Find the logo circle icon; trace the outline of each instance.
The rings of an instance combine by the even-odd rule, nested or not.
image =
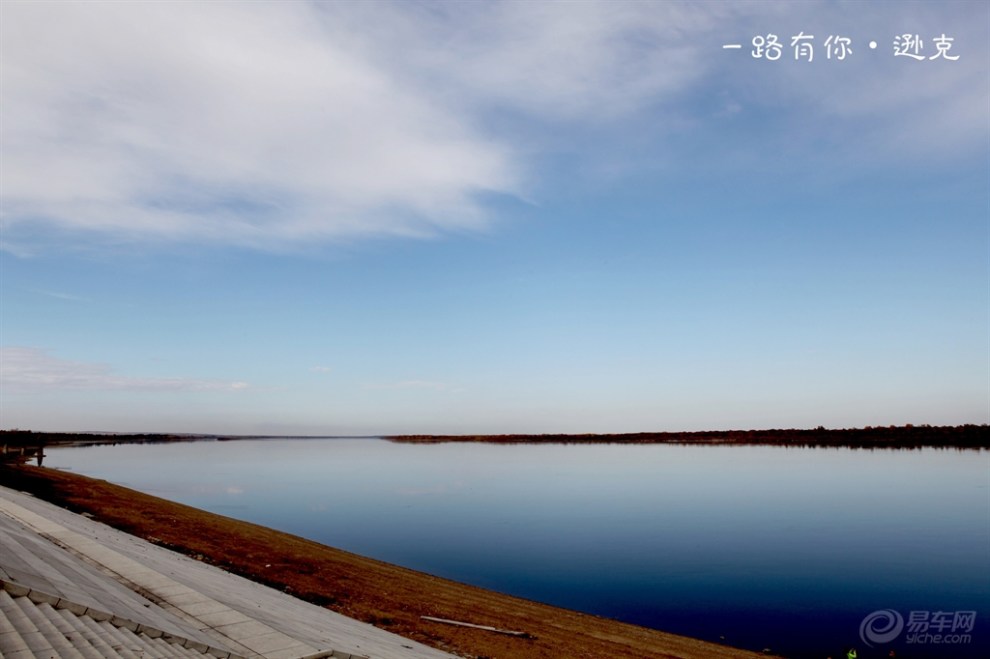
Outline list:
[[[904,627],[903,617],[897,611],[889,609],[875,611],[867,615],[860,624],[860,638],[867,646],[872,647],[874,643],[882,644],[891,642],[900,634]]]

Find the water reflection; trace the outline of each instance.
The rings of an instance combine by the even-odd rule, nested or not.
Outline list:
[[[397,444],[375,439],[297,439],[145,445],[50,450],[48,462],[192,505],[291,532],[351,551],[493,589],[653,627],[756,649],[768,647],[791,656],[823,657],[846,645],[860,645],[860,657],[872,656],[859,637],[860,621],[878,609],[980,612],[970,647],[887,646],[902,656],[980,656],[990,647],[988,451],[793,449],[761,446]]]

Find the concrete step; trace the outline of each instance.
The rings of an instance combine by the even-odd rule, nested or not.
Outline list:
[[[58,616],[54,609],[47,603],[36,604],[26,597],[15,598],[15,602],[45,638],[56,656],[62,659],[85,659],[81,652],[76,650],[68,639],[54,623],[53,619]]]
[[[27,618],[17,605],[12,597],[5,591],[0,590],[0,656],[9,659],[21,659],[29,657],[34,658],[34,653],[25,637],[38,631],[36,626]]]

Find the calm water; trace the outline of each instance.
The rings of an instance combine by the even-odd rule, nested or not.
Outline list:
[[[856,645],[860,657],[883,656],[895,648],[899,657],[990,657],[990,452],[946,450],[882,451],[764,447],[493,445],[471,444],[405,445],[374,439],[282,439],[79,448],[50,450],[45,465],[71,469],[195,506],[294,533],[354,552],[504,592],[682,634],[800,657],[836,656],[844,646]],[[889,608],[906,623],[894,641],[882,643],[860,624],[870,613]],[[925,617],[929,628],[909,644],[911,620]],[[976,610],[975,626],[951,614]],[[934,638],[940,626],[951,632],[971,638]],[[878,633],[890,613],[879,616],[870,627]]]

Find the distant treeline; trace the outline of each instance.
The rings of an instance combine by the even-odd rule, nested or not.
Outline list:
[[[652,444],[659,443],[715,445],[769,445],[803,447],[902,448],[935,447],[939,448],[990,449],[990,425],[930,426],[932,425],[901,425],[843,429],[786,429],[600,434],[517,434],[491,435],[396,435],[384,437],[394,442],[427,444],[453,442],[468,442],[498,444]],[[134,443],[158,443],[218,439],[243,439],[247,437],[223,437],[211,435],[147,433],[139,434],[35,432],[28,430],[0,430],[0,451],[8,454],[42,447]]]
[[[422,443],[469,442],[503,444],[594,444],[603,443],[626,444],[653,444],[657,443],[719,445],[766,445],[804,447],[901,448],[917,448],[928,447],[969,449],[990,448],[990,426],[970,424],[957,426],[912,425],[837,429],[818,428],[679,432],[650,432],[615,434],[519,434],[497,435],[402,435],[385,437],[392,441],[406,443]]]
[[[186,441],[202,438],[206,436],[152,433],[138,434],[88,433],[37,432],[29,430],[11,429],[13,430],[0,430],[0,447],[14,448],[65,445],[83,445],[129,443],[150,443]]]

